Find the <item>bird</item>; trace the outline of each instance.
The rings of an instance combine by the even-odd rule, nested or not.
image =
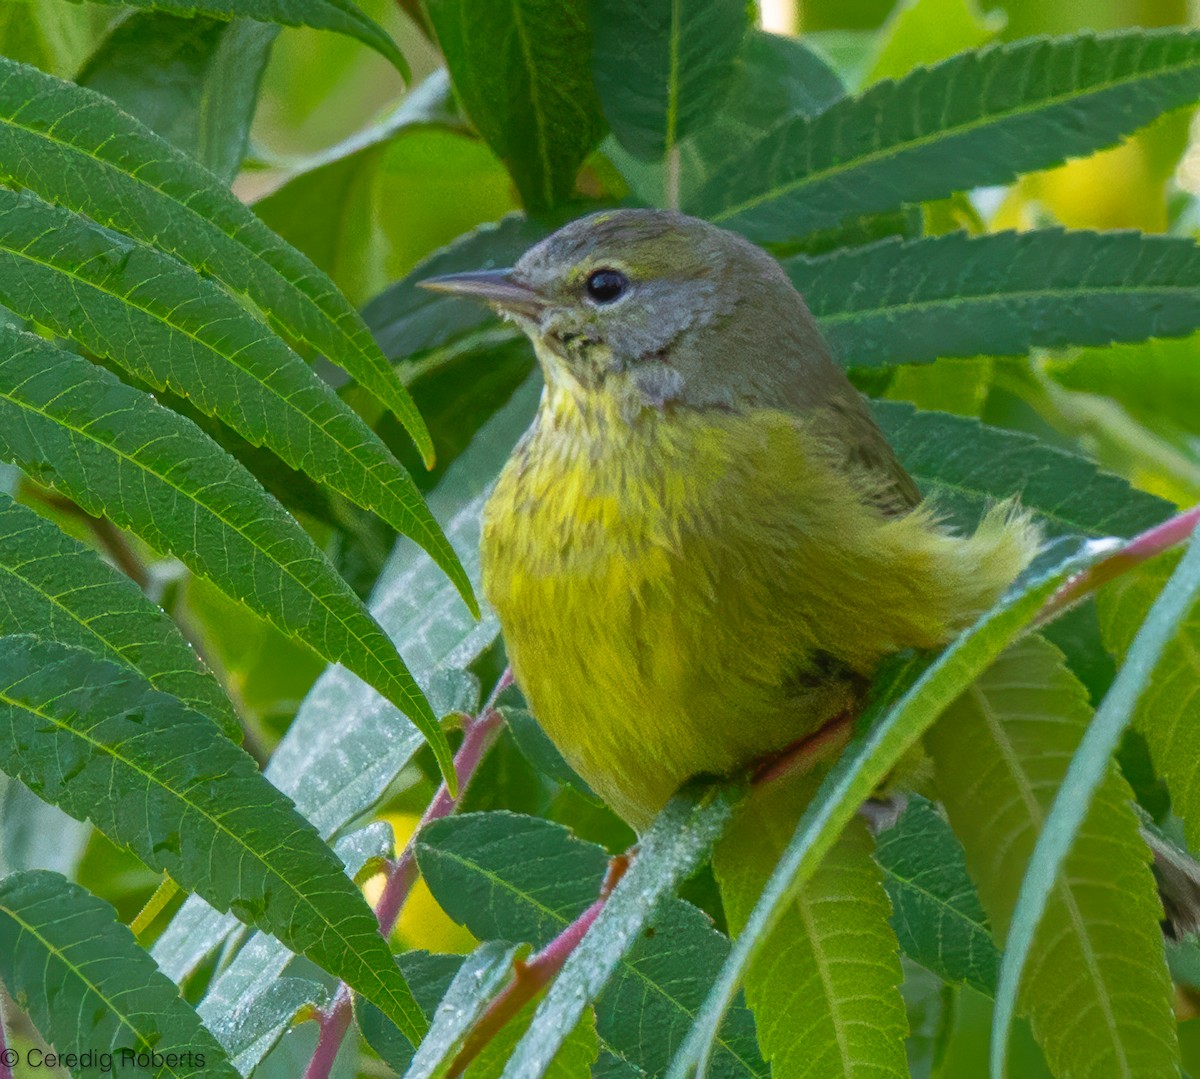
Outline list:
[[[427,278],[424,287],[486,303],[530,337],[545,383],[535,417],[504,466],[484,509],[481,548],[483,592],[498,618],[513,675],[535,717],[569,764],[634,830],[643,831],[675,791],[693,777],[736,775],[819,730],[857,705],[882,659],[898,651],[940,648],[991,606],[1039,550],[1040,532],[1032,516],[1012,500],[993,505],[969,535],[953,528],[902,467],[859,392],[831,356],[812,315],[779,262],[748,239],[670,209],[615,209],[577,218],[531,248],[512,267]]]

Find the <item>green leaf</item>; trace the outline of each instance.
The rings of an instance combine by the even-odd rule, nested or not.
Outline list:
[[[1022,355],[1032,347],[1101,344],[1190,334],[1200,325],[1200,248],[1190,239],[1146,235],[1135,232],[1097,233],[1047,229],[1021,233],[1008,232],[975,237],[960,233],[905,242],[888,241],[815,259],[795,258],[785,264],[794,285],[804,296],[835,356],[847,367],[928,362],[943,356]]]
[[[1180,622],[1176,636],[1166,645],[1160,667],[1138,700],[1132,723],[1144,738],[1156,773],[1168,783],[1172,805],[1181,822],[1189,845],[1195,848],[1200,840],[1200,745],[1195,721],[1196,684],[1200,673],[1200,610],[1193,608]],[[1155,560],[1107,585],[1098,598],[1102,637],[1118,660],[1125,660],[1137,633],[1157,598],[1166,598],[1165,588],[1175,566],[1174,554]]]
[[[222,689],[186,642],[173,620],[148,600],[130,579],[110,566],[95,553],[34,512],[0,494],[0,636],[23,633],[82,648],[101,657],[139,671],[155,688],[178,697],[186,705],[217,723],[229,738],[241,741],[240,720]]]
[[[1173,508],[1168,502],[1132,488],[1127,481],[1100,471],[1088,459],[1048,446],[1031,435],[982,425],[974,419],[918,410],[899,402],[873,401],[872,413],[902,462],[926,495],[934,498],[939,509],[962,527],[973,527],[989,506],[1018,493],[1022,505],[1037,512],[1048,535],[1131,536],[1167,518]]]
[[[254,445],[267,445],[284,462],[376,514],[402,534],[413,536],[468,596],[472,589],[456,557],[408,474],[352,409],[341,401],[327,383],[223,289],[153,249],[128,240],[31,195],[0,190],[0,300],[16,312],[73,339],[97,355],[110,358],[156,390],[168,389],[186,397],[202,413],[218,417]]]
[[[1036,961],[1026,970],[1019,1001],[1055,1075],[1175,1075],[1178,1054],[1160,926],[1161,909],[1136,819],[1130,807],[1131,791],[1105,755],[1101,761],[1104,779],[1091,804],[1079,803],[1087,816],[1063,865],[1036,935]],[[1084,689],[1063,665],[1057,649],[1033,637],[1011,648],[951,707],[927,738],[939,789],[993,924],[1006,936],[1006,948],[1019,944],[1025,930],[1012,920],[1022,878],[1040,835],[1045,835],[1051,806],[1092,715]],[[1003,983],[998,992],[997,1017],[1004,1016]]]
[[[444,1074],[444,1068],[453,1059],[471,1028],[490,1002],[512,975],[514,961],[521,949],[498,941],[490,941],[483,944],[464,960],[437,1008],[428,1033],[418,1047],[404,1079],[427,1079]]]
[[[1200,380],[1196,377],[1200,362],[1200,341],[1194,336],[1184,340],[1149,341],[1100,349],[1082,349],[1063,359],[1048,362],[1047,373],[1064,388],[1114,398],[1142,424],[1160,432],[1168,423],[1189,434],[1200,435]]]
[[[710,120],[729,89],[738,52],[748,27],[750,8],[741,0],[590,0],[589,11],[594,41],[592,64],[596,87],[605,116],[620,144],[639,158],[652,159],[671,155],[681,140]]]
[[[207,171],[101,95],[0,57],[0,180],[75,211],[163,250],[247,299],[258,316],[282,333],[323,351],[402,420],[423,454],[430,459],[433,452],[419,414],[359,317],[326,276],[279,238]]]
[[[445,911],[479,938],[525,941],[542,948],[596,899],[609,857],[599,846],[574,840],[563,826],[538,818],[503,812],[459,814],[424,827],[415,847],[422,876]]]
[[[74,820],[57,808],[39,799],[20,781],[0,773],[0,877],[19,870],[46,869],[67,876],[75,875],[93,832],[90,825]]]
[[[977,893],[968,873],[963,848],[948,824],[930,802],[916,795],[909,795],[909,806],[896,824],[879,835],[874,857],[884,871],[884,884],[892,905],[891,923],[904,953],[947,983],[964,983],[989,996],[994,992],[999,955]]]
[[[599,1048],[594,1015],[587,1009],[565,1040],[559,1051],[544,1071],[540,1073],[539,1079],[578,1079],[582,1076],[592,1076],[591,1066],[597,1060]],[[502,1071],[504,1064],[528,1026],[536,1006],[532,1001],[525,1005],[483,1049],[464,1074],[466,1079],[492,1079]]]
[[[1128,33],[1029,40],[960,54],[934,67],[918,70],[897,83],[881,82],[859,97],[839,102],[811,121],[798,119],[766,137],[743,158],[714,176],[687,209],[760,240],[780,241],[834,225],[852,216],[892,209],[905,202],[924,201],[982,185],[1006,183],[1022,172],[1049,167],[1113,144],[1170,109],[1193,102],[1200,94],[1200,35],[1176,31]]]
[[[750,915],[669,1073],[672,1078],[704,1073],[711,1055],[715,1032],[734,998],[739,983],[757,951],[800,888],[810,878],[859,808],[940,714],[1010,642],[1019,637],[1052,594],[1070,576],[1099,555],[1088,548],[1063,558],[1058,544],[1043,555],[1014,588],[911,681],[922,661],[901,662],[876,687],[876,701],[860,722],[863,731],[843,753],[810,802],[786,850]]]
[[[727,824],[740,791],[730,786],[704,788],[693,785],[676,794],[641,837],[636,856],[580,943],[573,950],[537,1010],[527,1033],[520,1042],[503,1074],[506,1079],[524,1075],[538,1075],[553,1060],[567,1035],[574,1029],[588,1002],[600,996],[653,916],[657,907],[704,859]],[[748,1065],[744,1059],[727,1060],[724,1055],[732,1050],[722,1042],[722,1068],[734,1067],[733,1074],[748,1074]]]
[[[879,868],[871,860],[872,841],[861,820],[846,828],[805,884],[794,892],[746,975],[745,993],[756,1019],[760,1045],[777,1079],[806,1076],[850,1076],[861,1074],[898,1079],[909,1075],[904,1053],[907,1022],[899,987],[902,977],[896,938],[888,925],[888,903]],[[755,788],[716,848],[713,865],[732,935],[740,932],[791,837],[793,829],[818,783],[811,773]]]
[[[227,185],[236,177],[245,154],[262,74],[279,27],[250,20],[227,21],[211,18],[187,18],[160,12],[136,12],[120,22],[87,62],[74,81],[111,98],[125,110],[200,163]]]
[[[408,1036],[419,1037],[425,1024],[378,930],[377,921],[338,859],[288,799],[260,775],[251,757],[222,737],[211,723],[175,699],[152,688],[134,672],[75,649],[26,637],[0,638],[0,721],[9,732],[0,751],[0,768],[25,782],[36,794],[79,819],[89,819],[116,843],[127,846],[153,870],[168,873],[180,886],[272,935],[373,1000]]]
[[[458,815],[425,828],[416,849],[422,873],[442,908],[478,937],[528,941],[541,949],[597,899],[609,857],[601,847],[574,838],[563,826],[542,819],[495,812]],[[687,903],[668,898],[653,916],[651,925],[621,959],[612,983],[596,1002],[597,1026],[606,1046],[650,1074],[660,1074],[689,1027],[693,1013],[728,950],[728,941],[714,930],[706,916]],[[756,1051],[752,1019],[743,1007],[738,1009],[724,1029],[718,1075],[756,1075],[765,1071]]]
[[[153,1074],[163,1076],[204,1076],[216,1079],[235,1079],[238,1075],[211,1034],[202,1027],[193,1009],[181,998],[175,985],[161,974],[110,906],[53,872],[35,871],[12,874],[0,880],[0,978],[46,1039],[60,1053],[112,1054],[114,1067],[97,1070],[129,1073],[137,1069],[138,1055],[154,1053]]]
[[[421,732],[359,680],[340,667],[331,667],[322,674],[303,703],[266,769],[266,776],[291,799],[326,838],[375,806],[422,745]],[[494,643],[500,630],[492,614],[477,623],[463,608],[451,583],[426,560],[410,540],[400,540],[380,578],[371,601],[372,612],[408,655],[414,672],[440,714],[462,705],[455,687],[461,685],[460,673]],[[499,461],[504,460],[532,417],[541,386],[541,379],[531,380],[487,423],[430,498],[431,509],[443,523],[474,581],[478,582],[481,512]],[[191,896],[155,944],[154,957],[169,976],[178,981],[192,973],[238,924]]]
[[[885,79],[897,79],[919,66],[931,65],[962,51],[984,45],[1003,29],[1007,18],[1003,11],[979,12],[976,0],[906,0],[897,5],[878,34],[876,48],[862,85],[867,85]]]
[[[119,383],[111,374],[36,337],[0,325],[0,455],[14,460],[41,483],[66,494],[92,515],[105,515],[159,550],[177,555],[188,567],[333,662],[342,662],[410,716],[430,741],[444,767],[451,768],[448,744],[428,704],[387,637],[297,523],[237,464],[183,418],[159,406],[150,396]]]
[[[587,59],[592,50],[591,33],[585,18],[586,0],[511,0],[507,4],[485,0],[427,0],[425,4],[463,107],[488,144],[506,164],[528,210],[545,210],[565,202],[573,192],[576,172],[602,135],[603,122]]]
[[[390,61],[406,79],[411,75],[406,60],[389,35],[351,0],[95,0],[95,1],[183,15],[206,15],[225,20],[242,18],[294,27],[302,26],[329,30],[350,36],[378,52]]]

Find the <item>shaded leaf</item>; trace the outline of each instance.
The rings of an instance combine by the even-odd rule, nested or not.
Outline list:
[[[704,125],[722,101],[733,76],[735,59],[748,26],[749,7],[741,0],[590,0],[589,9],[593,37],[592,68],[604,115],[620,143],[635,156],[650,159],[671,155],[681,140]]]
[[[1131,792],[1115,768],[1109,766],[1063,867],[1036,935],[1035,959],[1026,968],[1019,1000],[1056,1076],[1106,1075],[1159,1076],[1174,1074],[1178,1055],[1159,920],[1161,912],[1146,849],[1130,806]],[[1063,665],[1057,649],[1033,637],[1009,649],[946,712],[926,740],[935,764],[937,784],[992,922],[1011,944],[1015,927],[1010,924],[1024,872],[1071,759],[1092,715],[1085,691]]]
[[[879,835],[874,856],[884,871],[883,881],[892,905],[891,923],[904,953],[946,982],[966,984],[989,996],[994,992],[999,955],[974,885],[968,873],[962,846],[937,809],[924,798],[910,794],[908,807],[896,824]]]
[[[268,445],[284,462],[376,514],[401,533],[414,537],[469,596],[470,586],[457,559],[407,473],[351,408],[304,362],[220,286],[201,278],[169,257],[29,195],[0,189],[0,299],[16,312],[73,339],[97,354],[111,359],[156,390],[168,389],[187,398],[203,413],[219,417],[253,445]]]
[[[406,79],[409,75],[409,68],[403,56],[389,35],[351,0],[93,0],[102,3],[111,3],[184,15],[207,15],[226,20],[242,18],[288,26],[303,26],[334,31],[354,38],[386,57]]]
[[[586,0],[515,0],[500,5],[487,0],[426,0],[426,7],[463,107],[487,142],[507,166],[528,210],[544,210],[565,202],[572,194],[577,169],[601,137],[603,122],[586,57],[591,54],[591,35],[584,13]]]
[[[118,1071],[135,1071],[138,1054],[157,1053],[166,1063],[153,1068],[155,1076],[204,1076],[233,1079],[238,1075],[211,1034],[203,1028],[191,1007],[180,997],[174,984],[161,974],[110,906],[57,874],[45,871],[13,873],[0,881],[0,978],[49,1043],[60,1053],[113,1053]]]
[[[1030,40],[963,53],[934,67],[918,70],[897,83],[883,81],[856,98],[836,103],[811,121],[798,119],[763,139],[742,159],[715,175],[687,208],[757,239],[778,241],[837,224],[851,216],[891,209],[903,203],[934,199],[977,186],[1007,182],[1021,172],[1047,167],[1107,147],[1170,109],[1193,102],[1200,94],[1200,35],[1183,32],[1128,32],[1109,35]]]
[[[162,551],[176,554],[187,566],[332,661],[343,663],[414,719],[448,768],[449,747],[430,707],[385,634],[297,523],[237,464],[183,418],[161,407],[148,395],[123,385],[107,372],[36,337],[0,325],[0,454],[14,460],[42,483],[67,495],[93,516],[104,514]]]
[[[863,81],[864,86],[883,79],[900,78],[916,67],[933,64],[961,51],[982,46],[1004,28],[1006,16],[1002,10],[981,14],[975,0],[905,0],[894,8],[878,35],[878,42]]]
[[[426,458],[433,453],[420,416],[355,311],[323,273],[276,236],[206,170],[101,95],[0,57],[0,179],[14,187],[24,188],[169,253],[248,300],[258,316],[280,332],[322,350],[402,420]]]
[[[975,237],[959,233],[904,242],[888,241],[815,259],[796,258],[786,264],[794,285],[804,295],[836,357],[846,366],[884,365],[931,361],[942,356],[1022,355],[1032,347],[1102,344],[1190,334],[1200,323],[1200,248],[1189,239],[1145,235],[1137,232],[1098,233],[1048,229],[1022,233],[1007,232]]]
[[[896,937],[888,926],[888,899],[881,884],[881,872],[871,859],[872,841],[862,821],[855,821],[840,836],[810,878],[794,894],[746,974],[745,993],[755,1017],[761,1047],[775,1078],[867,1075],[903,1079],[908,1076],[904,1042],[907,1031],[904,1002],[898,989],[902,978]],[[713,865],[732,935],[740,932],[791,837],[793,829],[817,785],[817,777],[809,774],[755,788],[716,848]]]
[[[982,425],[973,419],[917,410],[900,402],[873,401],[871,406],[876,421],[923,492],[936,500],[937,507],[962,527],[973,527],[987,507],[1017,493],[1023,506],[1036,511],[1048,535],[1131,536],[1169,517],[1172,508],[1169,502],[1133,489],[1125,480],[1101,471],[1086,458],[1052,447],[1025,433]]]
[[[418,1037],[424,1023],[379,931],[375,917],[345,873],[342,864],[286,798],[261,776],[250,757],[223,738],[210,722],[169,696],[153,689],[135,673],[75,649],[26,637],[5,637],[0,645],[0,722],[8,728],[0,765],[42,797],[79,819],[89,819],[118,844],[125,845],[154,870],[167,873],[184,888],[268,932],[371,998],[407,1033]]]
[[[119,23],[74,78],[77,83],[102,93],[208,169],[226,184],[233,183],[245,154],[262,74],[279,27],[250,20],[227,21],[203,17],[187,18],[160,12],[137,12]]]
[[[233,741],[241,740],[238,716],[218,683],[204,667],[171,618],[149,601],[130,579],[107,564],[96,554],[29,509],[0,494],[0,635],[31,634],[88,650],[101,657],[136,669],[156,688],[178,697],[184,704],[214,721]]]

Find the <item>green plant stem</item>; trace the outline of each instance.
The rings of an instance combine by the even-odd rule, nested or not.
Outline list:
[[[426,810],[399,857],[386,863],[384,886],[375,907],[381,933],[385,938],[389,937],[418,876],[415,849],[416,842],[425,826],[454,812],[460,803],[476,771],[497,737],[504,720],[496,705],[499,695],[513,683],[511,671],[506,669],[480,713],[465,725],[464,738],[454,757],[454,767],[458,782],[458,794],[452,797],[444,781]],[[305,1079],[327,1079],[349,1026],[352,1010],[352,999],[347,987],[343,982],[338,988],[330,1005],[316,1015],[320,1030],[317,1046],[305,1072]]]

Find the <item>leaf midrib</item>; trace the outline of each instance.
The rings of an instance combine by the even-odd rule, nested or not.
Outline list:
[[[248,844],[199,804],[188,799],[168,783],[121,754],[117,746],[98,741],[85,732],[72,727],[41,707],[17,700],[9,695],[11,684],[0,688],[0,703],[31,713],[59,728],[68,735],[80,739],[102,755],[106,754],[169,795],[189,810],[198,814],[210,823],[214,830],[225,835],[260,864],[270,877],[280,882],[300,900],[300,905],[316,915],[319,922],[330,930],[332,934],[343,946],[347,955],[360,956],[357,947],[344,934],[337,923],[330,920],[321,909],[313,904],[306,893],[265,859],[260,852]],[[360,966],[379,989],[406,1013],[408,1009],[367,963]]]
[[[570,920],[545,905],[495,872],[451,850],[422,843],[420,847],[437,857],[451,860],[461,867],[479,875],[492,885],[527,903],[554,923],[560,931],[570,924]],[[654,981],[629,962],[627,952],[621,956],[619,965],[689,1018],[694,1018],[696,1013],[684,1005],[662,987],[660,983]],[[724,1049],[736,1060],[744,1066],[750,1075],[758,1075],[754,1068],[718,1034],[715,1042]]]
[[[65,952],[42,935],[39,929],[25,920],[11,907],[0,904],[0,912],[6,914],[23,930],[44,946],[47,952],[56,957],[92,992],[106,1005],[111,1013],[117,1017],[122,1026],[129,1030],[147,1049],[155,1048],[153,1042],[136,1027],[128,1016],[90,979],[83,972],[83,968],[76,965]],[[196,1072],[180,1073],[168,1061],[163,1066],[169,1068],[171,1076],[178,1076],[184,1079],[195,1076]]]
[[[1115,1017],[1085,923],[1073,892],[1060,877],[1054,886],[1064,904],[1093,984],[1097,988],[1096,999],[1120,1063],[1124,1079],[1131,1079],[1132,1075],[1124,1045],[1119,1035]],[[1028,778],[1000,720],[986,695],[977,684],[972,684],[969,691],[981,713],[1004,763],[1009,771],[1030,819],[1040,835],[1045,823],[1042,808],[1028,782]]]
[[[374,661],[382,665],[375,648],[331,609],[316,592],[306,586],[302,580],[291,571],[291,564],[270,558],[263,549],[248,536],[242,527],[232,522],[208,503],[172,482],[164,475],[148,465],[138,461],[113,444],[102,440],[59,417],[13,398],[10,391],[0,389],[0,400],[5,400],[26,411],[44,418],[54,424],[74,433],[111,453],[137,470],[151,474],[170,489],[176,491],[192,504],[202,507],[217,520],[248,542],[253,549],[264,556],[290,579],[357,642],[364,648]],[[304,641],[304,637],[295,631],[279,626],[288,638]],[[403,696],[407,700],[411,695],[406,691]],[[414,711],[421,712],[414,704]]]
[[[839,162],[780,185],[712,215],[711,220],[718,223],[770,201],[783,197],[800,188],[829,178],[883,161],[902,152],[922,148],[943,138],[957,137],[1006,120],[1050,109],[1070,101],[1081,102],[1100,94],[1145,80],[1152,79],[1200,65],[1200,61],[1193,57],[1185,62],[1155,69],[1150,72],[1140,71],[1084,92],[1070,91],[1040,99],[1026,108],[1017,108],[1004,112],[989,113],[951,128],[946,128],[887,146],[844,162]],[[827,112],[804,122],[811,129]],[[835,102],[830,108],[837,108],[839,103]],[[852,100],[859,102],[864,99],[860,97]],[[1118,135],[1110,141],[1119,141]]]

